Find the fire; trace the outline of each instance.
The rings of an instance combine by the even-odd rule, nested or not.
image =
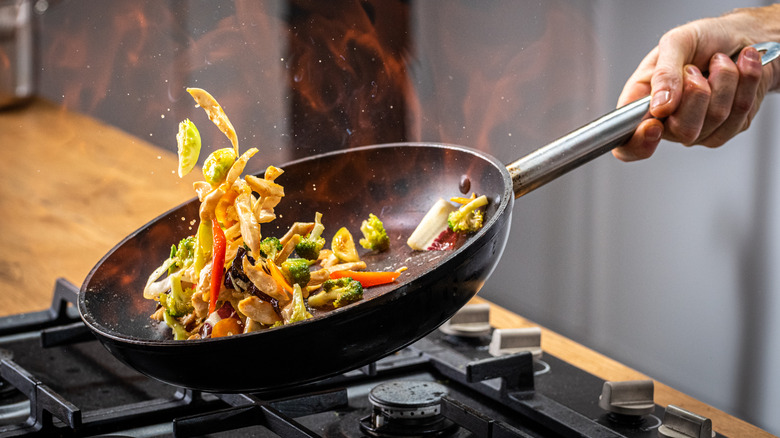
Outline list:
[[[419,122],[422,127],[422,138],[464,145],[494,154],[509,147],[513,150],[508,159],[515,159],[578,126],[568,118],[550,117],[550,113],[571,107],[573,112],[588,100],[595,86],[590,65],[582,63],[582,54],[592,53],[595,46],[591,20],[585,11],[572,6],[569,2],[546,2],[542,3],[502,1],[462,7],[435,8],[436,21],[443,23],[437,32],[430,32],[426,46],[418,48],[421,53],[437,55],[430,63],[430,76],[436,79],[422,104],[426,111],[426,119]],[[581,77],[586,78],[575,87],[570,85]],[[430,123],[429,119],[437,119],[440,123]],[[435,19],[426,15],[423,20]]]
[[[344,2],[335,9],[330,2],[298,2],[294,4],[289,26],[288,85],[293,94],[292,115],[293,142],[296,149],[308,153],[376,143],[407,140],[407,109],[414,98],[409,81],[408,62],[410,49],[409,32],[409,5],[398,1]]]
[[[218,99],[235,125],[242,145],[258,147],[264,158],[253,163],[260,168],[307,155],[375,143],[422,140],[455,143],[495,153],[496,146],[531,143],[537,147],[550,137],[538,127],[543,126],[561,135],[574,126],[569,120],[548,120],[547,110],[564,107],[572,100],[585,101],[592,93],[594,83],[581,83],[582,93],[558,92],[555,84],[570,82],[576,63],[569,69],[561,68],[561,56],[593,52],[588,13],[566,4],[524,5],[521,11],[514,2],[492,2],[478,6],[455,2],[444,7],[403,1],[354,0],[337,3],[309,1],[267,2],[241,0],[229,3],[172,5],[164,2],[103,2],[95,9],[88,3],[54,4],[39,17],[41,33],[41,93],[72,109],[93,115],[164,148],[175,151],[175,128],[180,119],[200,117],[184,90],[188,86],[207,88]],[[205,151],[226,146],[219,134],[205,129]]]

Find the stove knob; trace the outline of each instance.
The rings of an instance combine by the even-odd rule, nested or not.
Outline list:
[[[668,405],[665,412],[662,425],[658,428],[658,436],[664,438],[711,438],[717,436],[712,429],[712,423],[710,419],[695,414],[673,405]]]
[[[463,307],[449,320],[444,323],[440,328],[441,331],[449,335],[467,337],[478,337],[490,334],[491,327],[489,322],[490,308],[489,304],[468,304]]]
[[[488,352],[494,356],[499,356],[517,353],[526,351],[530,351],[535,359],[539,359],[542,355],[541,342],[541,330],[538,326],[528,328],[504,329],[498,329],[494,330]]]
[[[634,380],[636,381],[604,382],[601,394],[599,398],[599,407],[612,414],[638,417],[650,414],[655,410],[654,397],[654,384],[652,380]]]

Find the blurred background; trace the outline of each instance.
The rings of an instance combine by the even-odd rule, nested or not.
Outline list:
[[[697,18],[722,14],[736,7],[761,6],[762,2],[714,0],[623,2],[603,0],[389,1],[158,1],[40,0],[27,2],[35,29],[34,94],[100,119],[175,154],[177,123],[187,117],[203,121],[184,87],[205,87],[222,103],[237,130],[243,149],[254,145],[262,151],[250,162],[256,171],[305,155],[374,143],[418,140],[454,143],[483,150],[508,163],[613,109],[626,78],[667,29]],[[516,201],[510,240],[500,264],[479,295],[738,417],[780,435],[780,321],[780,209],[780,156],[776,150],[778,98],[770,95],[750,130],[717,151],[663,143],[652,159],[626,165],[607,155]],[[227,146],[227,140],[213,129],[203,129],[205,152]],[[9,60],[0,59],[0,74],[10,77]]]

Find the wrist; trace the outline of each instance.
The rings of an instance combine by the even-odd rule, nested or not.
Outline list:
[[[724,28],[733,35],[739,35],[738,42],[742,47],[766,41],[780,42],[780,3],[764,7],[742,8],[734,10],[722,16]],[[764,67],[764,74],[769,75],[768,91],[780,91],[780,61],[775,61]]]

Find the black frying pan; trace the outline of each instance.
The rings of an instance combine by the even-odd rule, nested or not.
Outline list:
[[[89,274],[80,291],[79,308],[84,321],[115,356],[145,374],[174,385],[219,392],[253,391],[308,382],[365,365],[422,337],[448,319],[479,290],[497,262],[506,241],[514,198],[507,169],[500,162],[479,152],[453,146],[421,144],[396,144],[361,148],[309,158],[283,165],[284,173],[277,181],[285,187],[285,197],[276,210],[280,217],[262,228],[264,235],[282,235],[295,220],[312,220],[315,211],[321,211],[328,241],[341,225],[355,232],[372,211],[381,217],[391,238],[390,251],[376,255],[363,255],[363,260],[374,270],[394,270],[402,266],[408,267],[394,285],[367,288],[362,301],[289,326],[225,338],[184,341],[171,340],[168,327],[150,320],[156,304],[141,295],[148,275],[168,256],[171,244],[195,232],[199,202],[195,199],[167,212],[127,237],[105,256]],[[405,242],[424,214],[438,198],[459,195],[460,176],[469,176],[472,190],[490,197],[486,226],[457,251],[413,252]]]
[[[316,210],[322,212],[328,240],[342,225],[356,231],[370,212],[381,216],[391,238],[390,252],[362,257],[373,270],[391,270],[407,265],[408,269],[395,284],[366,289],[364,300],[293,325],[238,336],[190,341],[173,341],[166,325],[154,323],[148,316],[155,310],[155,302],[143,298],[142,293],[148,275],[168,256],[171,244],[196,232],[199,202],[195,199],[169,211],[124,239],[93,268],[80,289],[79,310],[85,323],[112,354],[142,373],[174,385],[213,392],[238,392],[259,391],[311,382],[366,365],[425,336],[449,318],[479,291],[498,261],[507,240],[514,199],[623,143],[647,113],[649,98],[625,106],[507,166],[482,152],[451,145],[412,143],[371,146],[317,156],[281,165],[285,172],[277,181],[285,187],[286,196],[276,210],[281,217],[263,228],[263,234],[281,236],[295,220],[311,220]],[[470,179],[470,191],[489,197],[486,226],[455,251],[413,252],[405,241],[429,208],[440,197],[457,196],[463,176]]]

